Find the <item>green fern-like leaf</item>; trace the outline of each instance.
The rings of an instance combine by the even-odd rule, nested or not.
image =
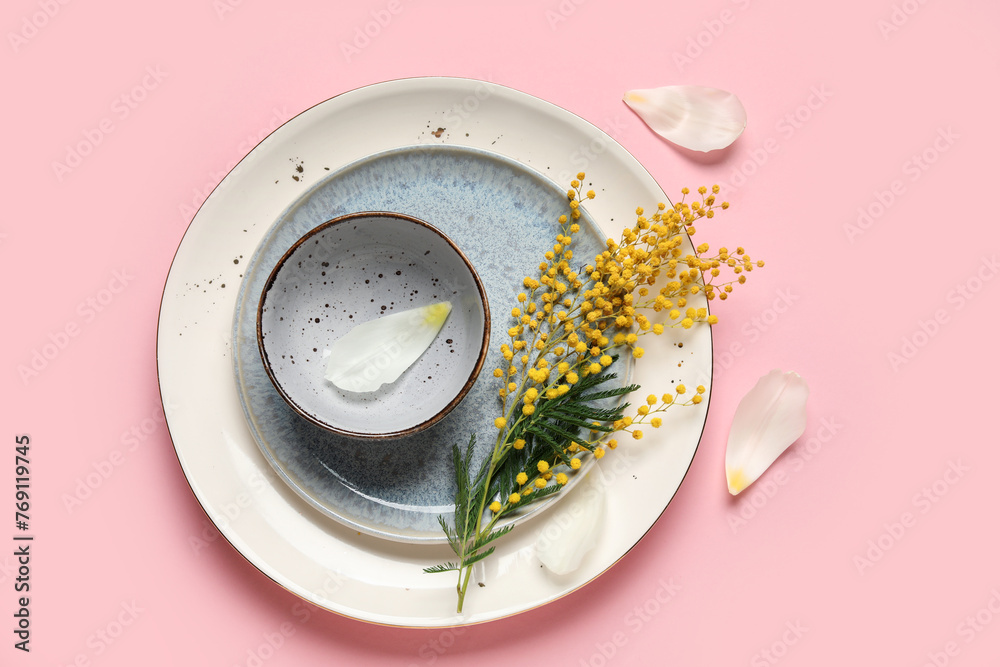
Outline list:
[[[526,498],[522,498],[521,506],[533,503],[558,493],[562,490],[563,486],[556,484],[551,484],[541,489],[538,489]]]
[[[473,552],[477,551],[487,544],[501,537],[509,532],[514,528],[513,524],[509,524],[477,539],[473,546],[472,550]]]
[[[448,563],[440,564],[432,567],[424,568],[424,573],[439,573],[459,570],[458,564],[449,562]]]
[[[470,556],[465,559],[462,564],[463,568],[466,568],[475,563],[487,557],[493,553],[495,549],[494,545],[483,551]]]
[[[578,398],[578,400],[585,402],[595,401],[618,397],[640,389],[640,385],[630,385],[618,389],[608,390],[586,394],[581,394]]]

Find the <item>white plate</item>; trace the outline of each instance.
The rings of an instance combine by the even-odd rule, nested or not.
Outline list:
[[[499,542],[496,554],[481,564],[467,598],[463,615],[455,614],[455,582],[452,574],[425,575],[421,569],[450,558],[448,547],[399,544],[357,533],[332,521],[302,500],[275,476],[247,429],[232,373],[230,332],[242,265],[288,205],[330,172],[368,154],[415,143],[449,143],[492,150],[553,176],[574,170],[572,159],[587,147],[594,156],[587,168],[587,180],[599,194],[586,208],[615,237],[639,204],[648,208],[667,198],[653,179],[627,151],[590,123],[552,104],[498,85],[466,79],[422,78],[387,82],[348,92],[311,108],[281,126],[241,161],[204,203],[183,238],[166,281],[159,318],[157,357],[161,396],[177,457],[194,493],[220,531],[246,559],[284,588],[331,611],[369,622],[410,627],[437,627],[483,622],[534,608],[571,592],[601,574],[631,549],[655,522],[677,490],[697,449],[709,403],[670,411],[664,427],[640,441],[626,441],[597,467],[607,486],[607,517],[602,539],[573,574],[558,577],[539,567],[533,545],[548,524],[544,518],[520,527]],[[648,392],[670,391],[673,382],[710,385],[712,363],[710,330],[698,326],[672,341],[660,337],[637,366],[634,380]]]

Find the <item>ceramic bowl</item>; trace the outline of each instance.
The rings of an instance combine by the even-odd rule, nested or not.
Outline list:
[[[469,260],[447,236],[424,220],[393,212],[362,212],[345,215],[323,223],[300,238],[280,259],[264,285],[257,308],[257,343],[266,372],[280,395],[296,413],[319,427],[352,438],[384,438],[411,435],[440,421],[461,402],[476,380],[486,356],[490,334],[490,320],[486,291]],[[339,388],[325,378],[332,343],[362,323],[443,300],[451,301],[452,309],[439,333],[423,354],[395,381],[369,392],[351,392]]]

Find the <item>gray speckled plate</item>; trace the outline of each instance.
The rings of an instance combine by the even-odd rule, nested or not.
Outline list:
[[[265,237],[247,266],[235,308],[233,354],[238,391],[253,436],[272,466],[298,494],[325,514],[362,532],[399,541],[428,543],[445,541],[436,517],[453,512],[452,444],[465,444],[473,432],[479,435],[478,455],[485,456],[493,441],[497,384],[490,371],[501,364],[500,351],[491,343],[483,374],[458,408],[437,425],[410,437],[380,441],[356,441],[322,430],[294,413],[270,383],[257,350],[255,332],[256,305],[267,277],[283,253],[310,229],[332,218],[356,211],[374,210],[395,211],[433,222],[461,248],[480,275],[493,310],[493,341],[507,330],[508,310],[524,276],[533,275],[544,252],[550,249],[558,228],[557,218],[566,211],[565,189],[515,161],[479,149],[426,145],[395,149],[360,160],[329,176],[305,193],[284,212]],[[604,235],[585,212],[575,244],[575,254],[582,264],[603,248]],[[545,502],[527,509],[536,513]]]

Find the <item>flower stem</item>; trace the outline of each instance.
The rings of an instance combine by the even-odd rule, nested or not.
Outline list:
[[[463,581],[461,570],[459,572],[459,584],[457,587],[458,594],[457,613],[462,613],[463,609],[464,599],[470,579],[472,567],[470,566],[465,568],[465,575]]]

